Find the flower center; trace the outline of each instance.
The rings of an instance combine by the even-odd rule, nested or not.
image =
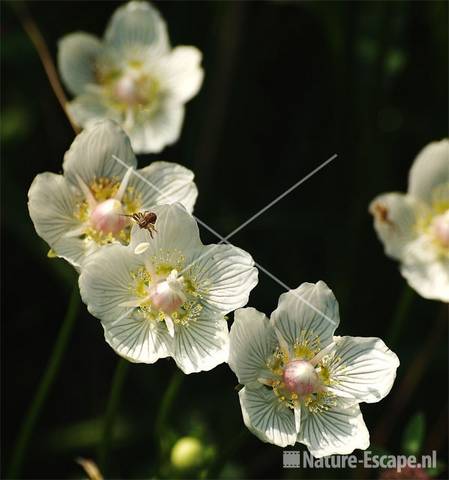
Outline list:
[[[449,210],[444,213],[435,217],[434,218],[431,225],[431,229],[433,236],[435,240],[439,245],[445,249],[449,249]]]
[[[303,396],[318,392],[321,388],[321,382],[314,366],[309,361],[303,360],[294,360],[289,362],[288,362],[284,369],[282,377],[285,387],[289,392],[298,394],[299,396]]]
[[[90,224],[95,230],[106,234],[110,233],[115,234],[119,233],[127,224],[128,220],[123,214],[123,210],[121,202],[119,200],[111,198],[96,205],[90,216]]]
[[[145,74],[133,69],[122,75],[114,84],[112,89],[112,93],[117,102],[131,107],[135,107],[140,105],[145,106],[150,104],[156,96],[158,89],[157,82]]]
[[[187,298],[184,289],[184,281],[183,277],[178,277],[178,273],[176,270],[172,270],[166,279],[160,281],[155,285],[150,288],[150,293],[149,297],[152,303],[155,308],[162,311],[167,314],[171,314],[179,309],[186,300]]]

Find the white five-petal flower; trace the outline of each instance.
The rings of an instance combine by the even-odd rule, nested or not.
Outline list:
[[[281,295],[278,306],[269,319],[262,313],[252,308],[244,308],[236,311],[230,334],[229,364],[243,387],[239,392],[240,401],[245,425],[261,440],[283,447],[299,442],[305,444],[315,458],[335,454],[350,454],[355,448],[366,449],[369,445],[369,433],[365,425],[359,406],[359,402],[376,403],[388,394],[394,381],[399,361],[396,355],[378,338],[346,337],[333,336],[339,321],[338,304],[333,294],[326,284],[320,281],[316,284],[304,283],[298,288]]]
[[[165,162],[156,162],[134,173],[137,163],[128,138],[121,128],[114,122],[106,120],[89,127],[77,136],[64,158],[63,167],[64,174],[60,175],[48,172],[37,175],[29,189],[29,212],[37,232],[50,246],[57,256],[64,258],[77,268],[81,266],[86,256],[94,252],[100,247],[112,243],[128,243],[132,222],[125,215],[151,209],[153,205],[180,202],[191,212],[197,196],[197,190],[193,180],[194,176],[192,172],[178,164]]]
[[[135,153],[158,152],[167,145],[174,143],[179,137],[184,115],[184,104],[198,93],[203,80],[203,71],[200,65],[202,54],[197,48],[190,46],[171,48],[165,22],[154,6],[142,1],[131,1],[115,11],[107,27],[102,41],[92,35],[82,32],[73,33],[63,37],[59,43],[58,64],[63,81],[75,98],[67,107],[76,123],[84,127],[99,119],[110,118],[120,123],[129,136]]]
[[[436,299],[449,302],[449,139],[436,142],[432,142],[423,149],[416,158],[410,171],[408,193],[389,193],[381,195],[374,199],[369,208],[374,217],[374,225],[377,233],[384,245],[386,254],[401,262],[400,271],[412,288],[425,298]]]
[[[79,280],[81,295],[91,313],[101,320],[105,333],[105,339],[118,354],[133,362],[152,363],[163,357],[171,356],[185,373],[209,370],[228,359],[229,338],[226,314],[246,304],[250,292],[257,282],[257,270],[250,255],[241,249],[227,245],[203,245],[200,240],[197,224],[191,215],[179,204],[155,206],[157,231],[151,239],[149,232],[136,226],[132,228],[130,245],[126,246],[116,244],[102,249],[89,256],[84,264]]]

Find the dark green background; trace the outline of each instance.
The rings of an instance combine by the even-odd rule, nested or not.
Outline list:
[[[393,415],[390,438],[381,447],[399,455],[404,428],[416,412],[423,412],[426,420],[425,453],[438,448],[441,459],[447,461],[447,311],[442,304],[415,297],[398,341],[393,345],[386,338],[396,306],[405,286],[396,263],[385,256],[366,209],[371,199],[381,192],[406,189],[408,170],[416,154],[425,144],[448,134],[448,8],[446,2],[381,1],[377,2],[157,2],[169,28],[172,43],[198,46],[204,54],[205,83],[199,94],[187,106],[185,124],[178,143],[157,155],[139,156],[140,167],[158,159],[178,162],[194,170],[200,192],[195,213],[224,236],[336,152],[340,157],[233,238],[234,243],[252,253],[253,258],[293,288],[306,281],[324,280],[333,290],[340,304],[341,323],[337,333],[344,335],[380,336],[401,358],[397,381],[390,395],[380,403],[361,406],[371,434],[382,419]],[[26,209],[27,191],[36,173],[44,171],[60,172],[63,156],[73,139],[73,133],[51,90],[39,60],[9,3],[2,2],[1,38],[2,166],[2,464],[7,463],[18,427],[45,366],[61,322],[76,275],[62,260],[46,259],[47,246],[35,233]],[[117,356],[103,339],[101,324],[82,308],[60,373],[36,430],[26,461],[25,475],[29,478],[77,478],[83,473],[73,460],[79,455],[95,459],[98,437]],[[225,470],[231,478],[361,478],[362,472],[282,470],[282,450],[244,433],[234,374],[224,364],[211,372],[185,376],[169,418],[169,440],[185,434],[196,434],[220,453],[240,439]],[[160,401],[175,369],[173,361],[163,359],[153,366],[131,364],[120,409],[119,438],[111,462],[111,474],[123,478],[149,477],[156,465],[153,429]],[[58,38],[80,29],[100,36],[117,2],[34,2],[27,4],[55,57]],[[250,305],[270,314],[283,290],[260,271],[258,285],[250,296]],[[414,390],[402,398],[397,389],[405,375],[420,377]],[[216,240],[203,230],[203,240],[210,243]]]

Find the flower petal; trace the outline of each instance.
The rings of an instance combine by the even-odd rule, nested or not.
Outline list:
[[[430,204],[432,200],[432,194],[435,187],[449,182],[449,139],[443,139],[443,140],[429,143],[417,156],[410,171],[409,180],[409,186],[408,193]]]
[[[117,244],[113,244],[103,247],[86,258],[79,280],[80,291],[83,300],[87,305],[90,313],[103,321],[115,321],[127,313],[131,308],[121,305],[133,299],[131,291],[132,280],[131,273],[137,269],[141,264],[142,255],[135,255],[130,248]]]
[[[152,207],[152,211],[157,214],[157,219],[155,224],[157,231],[152,239],[147,230],[139,228],[136,224],[132,229],[131,234],[130,247],[133,251],[140,243],[147,242],[150,244],[149,248],[139,256],[142,258],[149,258],[161,252],[177,251],[186,256],[191,251],[195,251],[202,246],[196,221],[185,209],[179,202],[171,205],[160,205]]]
[[[152,47],[153,51],[163,53],[167,51],[170,47],[166,25],[157,9],[148,3],[143,1],[131,1],[117,9],[114,13],[106,29],[104,39],[108,47],[125,50],[131,50],[135,47]]]
[[[306,408],[302,408],[301,427],[298,437],[298,441],[306,445],[313,456],[319,458],[325,456],[336,454],[351,454],[356,448],[364,450],[370,445],[369,433],[365,424],[358,404],[351,403],[342,399],[337,399],[337,405],[328,409],[320,410],[313,412]]]
[[[333,293],[324,282],[320,281],[316,284],[304,283],[299,287],[280,296],[278,306],[271,316],[271,323],[288,345],[293,346],[300,338],[310,343],[319,342],[319,349],[324,348],[332,342],[334,332],[339,323],[338,303]]]
[[[399,358],[379,338],[345,337],[334,337],[336,344],[333,350],[328,363],[329,373],[332,383],[328,390],[334,393],[338,396],[362,402],[372,403],[380,400],[386,396],[390,391],[396,376],[396,371],[399,365]]]
[[[110,119],[120,123],[121,121],[121,115],[114,109],[108,106],[103,96],[100,91],[89,91],[78,96],[67,104],[67,110],[77,125],[88,128],[105,119]]]
[[[192,280],[204,306],[215,312],[226,314],[245,305],[248,301],[250,292],[258,282],[258,272],[254,265],[252,257],[245,251],[232,245],[208,245],[197,249],[189,258],[190,266],[188,275]]]
[[[63,167],[66,178],[76,185],[78,185],[78,175],[87,186],[95,179],[101,177],[122,179],[127,170],[127,166],[136,167],[136,159],[133,152],[128,138],[122,129],[114,122],[109,120],[105,120],[87,128],[76,137],[70,148],[66,153],[64,158]],[[117,161],[114,157],[119,158],[121,162]]]
[[[192,46],[180,46],[175,48],[166,56],[162,58],[158,66],[158,69],[161,80],[163,90],[172,98],[184,103],[189,100],[198,93],[203,81],[204,72],[200,65],[202,57],[201,51]]]
[[[74,214],[76,207],[76,197],[74,192],[63,176],[48,172],[45,172],[36,176],[28,192],[29,200],[28,204],[31,217],[35,225],[37,233],[51,245],[60,238],[65,233],[80,226],[80,222],[75,218]]]
[[[266,367],[267,361],[272,354],[276,346],[276,337],[267,317],[262,313],[253,308],[244,308],[234,311],[234,322],[231,327],[230,332],[230,342],[229,365],[236,375],[240,384],[246,384],[257,380]]]
[[[198,191],[194,182],[194,175],[192,171],[178,164],[177,163],[161,162],[154,162],[150,165],[137,171],[131,178],[129,184],[141,197],[142,209],[149,210],[152,206],[160,204],[171,204],[179,202],[191,213],[197,197]]]
[[[149,320],[138,314],[138,312],[133,312],[126,316],[121,318],[120,321],[102,321],[105,334],[105,340],[119,355],[134,363],[145,363],[150,364],[156,362],[159,358],[164,358],[171,355],[173,350],[173,340],[170,335],[165,323],[157,320]]]
[[[404,255],[404,258],[400,268],[401,273],[408,282],[410,286],[425,298],[449,302],[449,258],[438,255],[433,245],[429,245],[430,240],[425,236],[421,236],[409,245]]]
[[[90,241],[75,237],[66,237],[62,236],[59,240],[55,242],[52,248],[58,257],[65,259],[75,267],[81,267],[87,255],[96,250],[98,246],[94,241]]]
[[[250,386],[246,386],[239,391],[239,396],[244,422],[248,429],[262,441],[271,443],[283,447],[296,444],[297,432],[294,412],[278,399],[272,390],[260,384],[255,384]]]
[[[90,83],[96,83],[95,72],[95,64],[97,57],[101,50],[101,43],[99,39],[92,35],[82,32],[78,32],[64,36],[58,43],[58,67],[65,85],[72,94],[77,95],[83,92],[86,85]]]
[[[75,192],[63,176],[47,172],[36,176],[29,190],[28,195],[29,199],[28,206],[30,215],[37,233],[54,249],[58,256],[62,256],[75,265],[80,265],[80,257],[84,253],[78,248],[68,255],[61,255],[61,244],[67,241],[66,234],[80,227],[80,222],[75,218],[74,214],[76,210],[76,196]],[[79,248],[82,245],[76,244]]]
[[[227,323],[222,316],[216,315],[212,316],[206,316],[190,321],[188,325],[177,325],[175,329],[174,346],[174,352],[173,357],[180,369],[186,374],[202,371],[208,371],[212,369],[216,366],[227,361],[229,352],[229,336]]]
[[[426,207],[413,197],[399,193],[387,193],[377,197],[370,203],[369,210],[374,217],[374,226],[377,234],[384,245],[385,253],[393,258],[402,259],[404,249],[409,242],[413,241],[417,234],[415,227],[418,216],[422,215]]]
[[[141,115],[136,117],[131,125],[125,127],[130,138],[133,148],[136,153],[159,153],[165,146],[173,144],[179,137],[184,117],[184,107],[181,103],[172,101],[167,99],[162,99],[156,110],[148,115]]]

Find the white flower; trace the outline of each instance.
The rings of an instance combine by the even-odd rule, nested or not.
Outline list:
[[[316,284],[304,283],[298,288],[281,295],[277,309],[272,313],[270,321],[264,314],[252,308],[238,309],[234,315],[235,320],[231,328],[229,364],[243,387],[239,393],[244,422],[249,429],[262,440],[283,447],[300,442],[308,447],[313,456],[320,457],[335,454],[350,454],[355,448],[366,449],[369,445],[369,434],[362,417],[359,406],[360,402],[377,402],[387,395],[392,386],[399,363],[397,356],[378,338],[349,337],[332,336],[339,322],[338,305],[333,293],[321,280]]]
[[[389,193],[378,196],[370,205],[369,209],[374,217],[374,225],[377,233],[384,245],[386,254],[401,262],[400,271],[411,287],[417,291],[422,297],[449,302],[449,139],[436,142],[432,142],[423,149],[416,158],[410,171],[408,193]]]
[[[152,239],[147,231],[135,226],[131,232],[131,240],[128,246],[112,245],[89,256],[84,264],[79,280],[81,295],[90,312],[102,321],[106,340],[117,353],[133,362],[152,363],[163,357],[171,356],[185,373],[209,370],[221,363],[227,361],[229,338],[226,314],[246,304],[250,292],[257,282],[257,270],[250,255],[236,247],[225,245],[203,245],[200,240],[197,224],[180,204],[156,206],[153,210],[157,215],[156,232]]]
[[[192,172],[178,164],[165,162],[155,162],[145,168],[132,172],[137,163],[128,138],[120,127],[112,121],[102,121],[88,128],[78,135],[64,157],[63,167],[64,175],[59,175],[48,172],[37,175],[29,189],[29,212],[37,232],[50,246],[57,256],[64,258],[76,267],[80,267],[86,256],[104,245],[117,242],[128,243],[132,222],[129,218],[121,216],[151,209],[155,204],[181,202],[191,212],[197,196]]]
[[[71,33],[59,40],[58,65],[65,86],[76,97],[67,107],[76,123],[84,127],[99,119],[110,118],[120,123],[129,136],[135,152],[159,152],[164,147],[175,142],[179,137],[184,115],[184,104],[198,93],[203,80],[203,71],[200,65],[202,54],[197,48],[190,46],[171,48],[165,23],[158,11],[151,5],[142,1],[131,1],[115,11],[107,27],[102,41],[92,35],[82,32]]]

